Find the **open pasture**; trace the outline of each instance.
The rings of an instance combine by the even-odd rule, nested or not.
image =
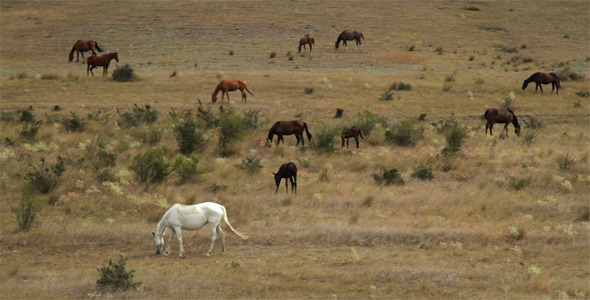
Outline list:
[[[590,158],[590,83],[590,3],[584,1],[98,1],[0,1],[0,192],[0,294],[2,298],[149,298],[527,298],[590,298],[589,216]],[[178,240],[173,240],[170,257],[156,256],[151,232],[166,210],[174,203],[192,204],[209,201],[224,205],[234,228],[250,237],[245,241],[226,233],[227,253],[218,244],[210,257],[204,257],[210,241],[209,230],[183,231],[186,259],[178,258]],[[174,166],[183,150],[177,138],[180,125],[194,119],[203,139],[193,161],[187,154],[180,166],[199,165],[192,178],[178,168],[154,182],[142,182],[135,166],[138,157],[155,147],[164,162]],[[112,61],[107,76],[86,77],[86,64],[67,61],[70,50],[77,40],[96,40],[105,52],[118,52],[119,62]],[[97,288],[98,268],[122,255],[127,258],[127,267],[141,283],[136,289],[113,292]],[[297,148],[295,136],[284,136],[285,144],[266,146],[267,130],[278,120],[304,119],[314,137]],[[500,136],[503,123],[494,126],[494,136],[485,135],[485,109],[510,105],[523,127],[519,138],[510,124],[506,138]],[[230,101],[211,103],[211,94],[222,79],[244,79],[253,95],[243,105],[239,91],[230,92]],[[534,93],[534,83],[523,91],[522,82],[536,71],[555,72],[563,76],[558,96],[546,85],[543,93]],[[276,195],[273,172],[289,161],[297,163],[297,194],[287,193],[281,184]],[[374,125],[357,147],[340,149],[340,129],[360,123]],[[40,210],[28,231],[21,231],[13,210],[32,198]],[[450,139],[438,129],[452,121],[459,123],[465,135],[456,154],[445,153]],[[231,120],[249,115],[257,125],[235,137],[222,130]],[[392,143],[390,134],[403,124],[412,124],[416,138],[405,147]],[[335,51],[336,38],[345,29],[362,31],[365,38],[360,48],[352,41]],[[134,70],[139,80],[128,82],[112,81],[112,72],[126,64]],[[379,172],[396,168],[404,184],[378,185]],[[297,53],[300,38],[308,34],[315,38],[314,50]],[[47,183],[47,190],[31,194],[22,187],[27,182],[36,189]],[[228,119],[210,123],[201,117],[221,118],[221,105]],[[333,135],[333,148],[320,145]]]

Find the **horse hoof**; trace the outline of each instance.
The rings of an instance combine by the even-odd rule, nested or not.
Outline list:
[[[180,253],[179,256],[181,258],[185,258],[185,257],[184,253]]]
[[[162,255],[164,256],[168,256],[169,254],[170,253],[166,252]]]
[[[208,257],[210,257],[212,255],[209,253],[204,254]]]

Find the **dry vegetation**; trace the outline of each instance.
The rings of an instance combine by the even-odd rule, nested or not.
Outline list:
[[[0,295],[4,298],[370,298],[590,298],[589,216],[589,5],[587,1],[494,2],[300,1],[92,1],[1,1],[0,81],[1,85],[0,206]],[[187,259],[178,259],[178,244],[174,240],[171,257],[156,256],[151,234],[164,211],[174,203],[194,203],[212,201],[225,205],[232,225],[252,238],[242,241],[227,233],[228,252],[222,255],[218,244],[211,258],[203,256],[209,242],[209,230],[183,233]],[[132,168],[135,159],[153,147],[167,150],[164,159],[173,164],[180,152],[173,128],[193,119],[206,140],[204,150],[196,152],[199,174],[185,178],[174,171],[160,182],[139,182]],[[265,147],[266,130],[277,120],[304,119],[315,138],[356,122],[368,111],[381,120],[358,148],[340,149],[339,137],[334,137],[334,151],[295,148],[295,137],[286,136],[284,145]],[[86,78],[85,65],[67,62],[68,51],[77,39],[95,39],[106,51],[119,51],[120,64],[112,63],[109,76],[118,64],[131,66],[140,80],[123,83],[100,77]],[[232,139],[228,149],[219,150],[220,127],[206,128],[198,115],[199,102],[217,118],[220,105],[241,117],[256,110],[260,126]],[[112,292],[97,289],[98,268],[122,255],[127,258],[127,266],[142,284],[130,291]],[[483,110],[505,104],[511,105],[523,124],[523,136],[500,138],[501,125],[496,125],[494,137],[484,135]],[[559,95],[520,89],[523,80],[536,71],[568,72],[584,78],[564,81]],[[245,79],[255,96],[240,105],[238,93],[231,93],[231,103],[211,104],[210,94],[220,79]],[[459,153],[444,156],[445,137],[433,126],[452,117],[468,130]],[[289,160],[299,165],[298,194],[274,193],[272,173]],[[385,130],[405,119],[419,119],[414,123],[424,136],[406,148],[389,143]],[[345,28],[362,30],[367,40],[360,49],[350,42],[348,49],[333,50],[336,37]],[[27,210],[22,200],[31,200],[38,212],[28,231],[20,230],[13,209]],[[405,184],[379,186],[372,175],[395,167]],[[31,193],[22,184],[41,185],[34,175],[45,174],[53,185],[48,192]],[[309,32],[316,40],[312,53],[295,54],[299,38]],[[147,105],[158,121],[133,124],[126,117],[144,113]],[[395,82],[411,85],[410,90],[391,90],[391,101],[378,100]],[[246,162],[263,166],[251,174],[235,165]],[[416,170],[431,170],[432,180],[421,180]],[[344,109],[342,118],[334,118],[337,109]]]

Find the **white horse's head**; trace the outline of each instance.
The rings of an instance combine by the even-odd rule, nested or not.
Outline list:
[[[152,233],[154,236],[154,243],[156,246],[156,254],[158,254],[158,255],[162,253],[162,249],[164,244],[163,238],[164,234],[163,234],[160,236],[157,234],[153,232]]]

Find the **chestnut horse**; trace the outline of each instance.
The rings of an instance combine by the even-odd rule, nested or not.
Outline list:
[[[291,121],[277,121],[271,128],[268,133],[267,140],[268,144],[272,143],[273,135],[278,135],[277,146],[281,140],[284,143],[283,135],[290,135],[294,134],[297,139],[297,147],[301,141],[302,146],[304,146],[304,142],[303,131],[305,130],[309,141],[311,140],[312,136],[309,131],[306,123],[301,120],[293,120]]]
[[[254,95],[248,90],[246,81],[242,80],[222,80],[217,86],[212,94],[212,101],[214,104],[217,100],[217,94],[222,90],[222,97],[221,102],[226,95],[229,102],[229,91],[234,91],[240,89],[242,96],[242,100],[245,104],[247,96],[244,90],[248,91],[253,97]]]
[[[560,88],[561,88],[559,75],[553,72],[546,73],[548,72],[536,72],[524,81],[522,86],[522,90],[525,90],[527,86],[530,82],[535,82],[536,85],[535,90],[536,93],[539,87],[543,94],[543,90],[541,84],[547,84],[552,83],[552,93],[557,88],[556,94],[558,94]]]
[[[310,48],[310,53],[312,50],[312,46],[315,42],[314,38],[308,35],[305,35],[307,36],[301,38],[299,42],[298,54],[299,53],[301,52],[302,45],[304,49],[305,50],[306,50],[305,45],[308,44]]]
[[[90,40],[82,41],[84,40],[78,40],[73,46],[69,55],[69,61],[70,63],[73,59],[74,52],[77,51],[77,62],[79,62],[79,57],[81,53],[82,54],[83,60],[84,63],[84,52],[88,51],[92,51],[92,55],[97,55],[96,50],[100,51],[98,52],[103,52],[103,50],[101,49],[96,41]]]
[[[356,31],[345,30],[339,35],[337,40],[335,44],[335,48],[338,49],[339,47],[340,41],[342,41],[344,46],[347,48],[347,40],[356,40],[356,44],[357,46],[361,45],[361,37],[364,41],[364,36],[362,32]]]
[[[485,111],[484,116],[487,121],[486,128],[486,135],[489,127],[490,135],[493,135],[492,132],[493,125],[496,123],[506,123],[502,131],[506,132],[506,136],[508,136],[508,130],[507,128],[511,122],[515,128],[515,132],[517,136],[520,136],[521,127],[516,116],[512,110],[508,109],[502,109],[490,108]]]
[[[359,134],[362,139],[364,139],[364,137],[360,128],[356,126],[351,127],[343,129],[341,133],[342,143],[342,147],[344,147],[346,140],[346,145],[348,149],[349,147],[349,138],[354,138],[356,142],[356,148],[359,148],[359,138],[358,140]]]
[[[117,51],[113,53],[109,53],[100,56],[92,55],[87,58],[87,76],[89,76],[89,72],[92,73],[93,77],[94,77],[93,71],[92,70],[98,66],[102,66],[103,68],[103,77],[107,74],[108,68],[111,60],[114,59],[118,62],[119,62],[118,55]]]

